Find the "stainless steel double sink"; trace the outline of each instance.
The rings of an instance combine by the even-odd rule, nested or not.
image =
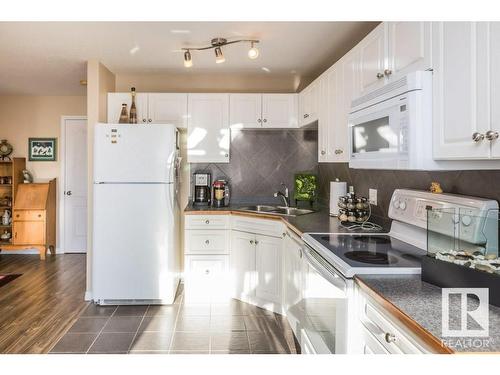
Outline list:
[[[247,206],[238,208],[239,211],[252,212],[259,213],[263,213],[271,215],[284,216],[299,216],[315,212],[314,210],[306,209],[302,209],[294,207],[277,206],[265,205],[253,205],[251,206]]]

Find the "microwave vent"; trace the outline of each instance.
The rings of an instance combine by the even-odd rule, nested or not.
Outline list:
[[[363,96],[360,97],[352,101],[352,105],[351,108],[358,107],[358,106],[383,96],[391,92],[399,89],[403,87],[407,86],[407,77],[405,76],[400,79],[394,82],[388,84]]]

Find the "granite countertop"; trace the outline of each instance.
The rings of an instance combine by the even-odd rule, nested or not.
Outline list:
[[[500,308],[489,304],[489,337],[443,337],[441,324],[442,320],[442,288],[422,281],[419,275],[359,275],[355,277],[380,296],[393,305],[444,344],[454,352],[500,352]],[[460,312],[458,299],[450,304],[450,327],[457,330],[460,326]],[[469,310],[473,310],[477,305],[476,301],[469,299]]]
[[[259,216],[267,218],[280,219],[290,228],[300,235],[307,233],[346,233],[350,231],[342,226],[337,218],[330,216],[328,207],[322,206],[317,206],[313,208],[316,212],[295,217],[289,216],[281,216],[262,213],[250,212],[241,210],[242,207],[252,205],[250,204],[231,204],[228,206],[220,208],[205,206],[195,206],[190,202],[183,211],[187,214],[205,213],[226,213],[235,212],[239,214],[247,214],[250,216]],[[386,229],[389,225],[377,221],[378,224],[382,224]]]

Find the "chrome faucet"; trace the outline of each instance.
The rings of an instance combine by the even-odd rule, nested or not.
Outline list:
[[[289,190],[286,185],[282,182],[281,185],[282,186],[284,187],[284,194],[282,191],[278,191],[274,193],[274,197],[278,197],[278,196],[282,198],[286,207],[290,207]]]

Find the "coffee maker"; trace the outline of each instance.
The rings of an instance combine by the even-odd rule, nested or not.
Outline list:
[[[194,180],[194,189],[193,204],[196,205],[206,206],[210,205],[211,201],[211,173],[200,173],[196,172],[193,176]]]

